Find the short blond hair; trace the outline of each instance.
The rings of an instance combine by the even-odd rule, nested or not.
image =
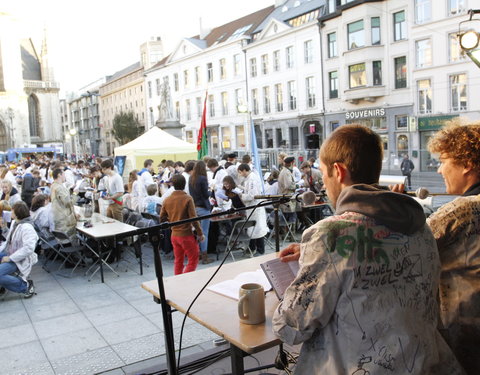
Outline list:
[[[480,173],[480,122],[474,122],[466,123],[466,119],[457,118],[449,122],[431,138],[428,144],[428,150],[432,153],[442,154],[449,158],[453,159],[455,163],[460,164],[466,167],[470,167]]]

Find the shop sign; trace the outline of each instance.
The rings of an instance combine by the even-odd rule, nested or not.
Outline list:
[[[436,130],[440,129],[444,124],[447,121],[449,121],[456,117],[459,117],[456,115],[447,115],[443,116],[418,117],[418,127],[419,131]]]
[[[385,115],[385,109],[383,108],[378,108],[376,109],[367,109],[363,110],[346,112],[345,117],[346,120],[359,119],[365,118],[380,117],[384,117]]]

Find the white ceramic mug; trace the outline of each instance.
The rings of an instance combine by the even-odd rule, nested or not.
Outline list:
[[[252,283],[243,284],[239,290],[238,314],[241,322],[245,324],[251,324],[251,325],[263,323],[265,320],[265,296],[263,287],[260,284]]]

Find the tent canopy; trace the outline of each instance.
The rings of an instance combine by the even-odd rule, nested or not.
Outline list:
[[[125,173],[129,173],[133,169],[142,169],[144,160],[149,159],[154,160],[155,165],[159,164],[164,159],[178,161],[185,161],[197,158],[197,154],[196,145],[184,141],[154,126],[154,127],[132,141],[124,145],[115,148],[114,152],[116,156],[126,156],[126,164]]]

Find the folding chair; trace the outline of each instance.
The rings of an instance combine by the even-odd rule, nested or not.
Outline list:
[[[252,228],[256,225],[256,221],[252,220],[248,221],[244,220],[237,220],[234,224],[226,246],[225,251],[226,252],[230,251],[233,261],[235,261],[235,258],[233,252],[237,250],[242,250],[244,255],[248,252],[251,257],[255,256],[249,246],[249,243],[251,239],[247,232],[247,229]],[[246,242],[246,246],[244,249],[239,246],[243,243],[244,245]]]
[[[83,262],[85,265],[86,259],[84,255],[84,247],[80,245],[76,245],[68,235],[60,231],[53,230],[52,234],[56,240],[58,245],[58,251],[64,258],[63,262],[58,269],[57,272],[60,276],[68,277],[72,277],[74,272],[79,265]],[[68,262],[74,265],[70,274],[71,275],[66,275],[59,272],[66,264]]]
[[[283,229],[285,233],[282,242],[282,246],[284,246],[286,241],[290,238],[293,242],[297,242],[294,234],[294,230],[296,225],[296,214],[290,213],[291,215],[286,216],[283,211],[279,210],[278,211],[279,225],[279,229]],[[272,237],[275,235],[280,235],[279,233],[275,233],[275,228],[270,231],[269,235],[267,238],[267,243],[271,243]],[[273,226],[274,222],[274,212],[272,211],[268,218],[269,221]]]
[[[43,253],[44,257],[44,261],[42,267],[46,272],[51,273],[47,266],[48,261],[52,260],[52,262],[56,261],[59,256],[64,262],[66,256],[59,251],[59,246],[58,242],[54,236],[49,232],[42,230],[34,223],[34,228],[38,236],[38,245]],[[51,259],[51,255],[48,254],[50,249],[54,254],[53,259]]]

